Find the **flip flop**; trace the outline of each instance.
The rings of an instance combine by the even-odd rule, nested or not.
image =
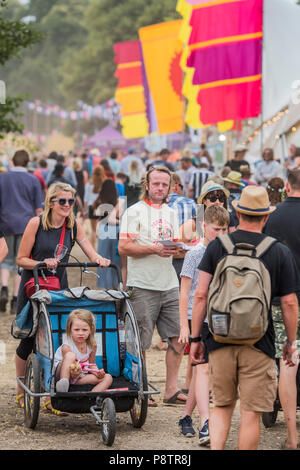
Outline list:
[[[148,398],[148,407],[157,407],[158,405],[156,401],[150,396]]]
[[[53,414],[57,416],[68,416],[68,413],[64,412],[63,412],[52,407],[51,402],[51,400],[49,400],[45,402],[43,406],[43,409],[45,412]],[[50,408],[49,406],[50,404]]]
[[[186,404],[186,400],[184,400],[178,397],[179,394],[183,394],[183,392],[182,390],[178,390],[174,395],[167,399],[163,399],[163,403],[169,405],[175,405],[179,404],[184,405]]]
[[[25,393],[22,393],[16,396],[16,400],[15,400],[18,407],[22,408],[23,410],[24,406],[24,400],[23,402],[23,403],[19,402],[21,401],[19,400],[23,398],[24,399],[24,394]]]

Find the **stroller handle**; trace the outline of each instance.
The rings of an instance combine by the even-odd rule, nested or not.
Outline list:
[[[86,262],[88,263],[71,262],[73,263],[59,263],[58,267],[65,267],[63,268],[72,267],[87,268],[94,267],[98,267],[100,266],[96,263]],[[47,268],[47,267],[46,263],[42,262],[35,266],[33,270],[33,274],[35,285],[36,291],[40,290],[39,289],[39,285],[38,272],[40,269]],[[111,264],[106,268],[113,268],[116,272],[118,280],[118,283],[121,284],[122,282],[121,271],[119,267],[113,264]],[[105,268],[100,268],[103,269],[107,269]]]

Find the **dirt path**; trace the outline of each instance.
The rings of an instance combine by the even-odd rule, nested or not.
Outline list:
[[[18,342],[10,336],[10,329],[12,318],[9,313],[1,313],[0,320],[0,436],[0,450],[74,450],[109,450],[102,442],[100,429],[91,415],[70,415],[63,417],[57,417],[46,413],[41,410],[36,430],[29,430],[23,426],[23,411],[15,406],[15,381],[14,354]],[[125,413],[118,413],[117,433],[114,444],[111,450],[202,450],[206,449],[198,446],[197,438],[185,438],[180,435],[178,425],[183,407],[179,405],[175,406],[166,406],[162,404],[163,397],[165,373],[165,353],[151,348],[147,355],[147,370],[148,380],[161,390],[161,394],[155,397],[159,406],[155,408],[149,408],[146,422],[142,429],[133,429],[129,412]],[[261,435],[260,450],[272,450],[279,449],[285,433],[285,426],[282,412],[279,412],[276,425],[268,430],[261,425]],[[235,449],[239,424],[238,409],[234,414],[232,426],[226,449]],[[183,386],[187,360],[184,356],[180,371],[180,382]],[[71,286],[79,285],[79,274],[71,273]],[[197,412],[194,412],[193,418],[196,428],[198,425]],[[75,256],[81,256],[75,248]],[[89,280],[95,283],[93,275]]]

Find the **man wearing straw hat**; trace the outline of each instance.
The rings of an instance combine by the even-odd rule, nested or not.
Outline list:
[[[223,178],[225,188],[230,192],[230,194],[228,200],[228,210],[232,216],[236,227],[238,224],[238,219],[232,204],[234,200],[238,200],[240,198],[242,189],[245,187],[245,183],[243,183],[241,173],[237,171],[232,171],[227,175],[228,176]]]
[[[267,330],[260,340],[252,345],[234,345],[217,342],[210,332],[204,337],[209,354],[210,373],[214,403],[209,422],[212,449],[224,449],[230,429],[232,415],[239,395],[241,419],[238,442],[238,450],[254,450],[258,447],[260,435],[260,424],[261,412],[272,412],[277,389],[277,375],[275,365],[275,355],[274,332],[271,309],[269,309]],[[292,345],[296,338],[298,318],[298,301],[295,293],[297,289],[297,273],[295,261],[289,248],[275,240],[262,255],[261,259],[269,272],[271,285],[271,300],[275,297],[280,297],[281,301],[282,314],[287,340],[283,350],[283,357],[289,366],[293,366],[293,353],[297,350]],[[233,244],[246,243],[257,247],[267,236],[261,232],[269,216],[276,208],[270,206],[266,189],[260,186],[247,186],[242,192],[240,200],[232,202],[239,220],[239,229],[231,234],[230,238]],[[193,363],[203,363],[204,345],[200,336],[207,311],[208,290],[219,260],[228,253],[219,237],[209,244],[199,266],[200,271],[198,286],[195,295],[192,316],[191,359]]]

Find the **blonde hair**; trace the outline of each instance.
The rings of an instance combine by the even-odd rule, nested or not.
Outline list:
[[[54,228],[51,221],[51,214],[52,210],[51,206],[52,200],[56,198],[58,194],[64,191],[67,192],[71,192],[73,197],[75,197],[76,190],[70,185],[62,182],[58,182],[54,183],[48,188],[45,199],[45,206],[44,210],[42,214],[42,226],[44,230],[50,230]],[[71,210],[69,216],[66,217],[66,227],[71,229],[74,227],[75,219],[73,210]]]
[[[94,315],[90,311],[83,309],[76,309],[71,312],[70,313],[67,322],[66,329],[66,333],[69,338],[71,338],[71,330],[74,320],[80,320],[87,323],[90,329],[90,334],[87,340],[87,345],[93,350],[95,350],[97,346],[95,338],[96,326]]]
[[[148,188],[147,190],[147,185],[149,185],[150,179],[150,175],[155,171],[162,172],[168,174],[170,178],[169,188],[167,197],[161,202],[166,203],[168,199],[168,197],[170,190],[171,185],[172,175],[171,171],[166,167],[162,166],[156,166],[158,167],[153,167],[149,169],[145,175],[145,176],[142,181],[143,186],[142,191],[142,193],[140,197],[140,200],[147,200],[149,197]]]
[[[74,171],[80,171],[82,168],[82,164],[81,159],[77,157],[77,158],[74,159],[72,165]]]
[[[176,173],[172,173],[172,185],[174,186],[175,184],[182,185],[182,182],[180,176]]]
[[[138,172],[139,170],[139,162],[136,160],[132,160],[130,163],[129,168],[130,172]]]

